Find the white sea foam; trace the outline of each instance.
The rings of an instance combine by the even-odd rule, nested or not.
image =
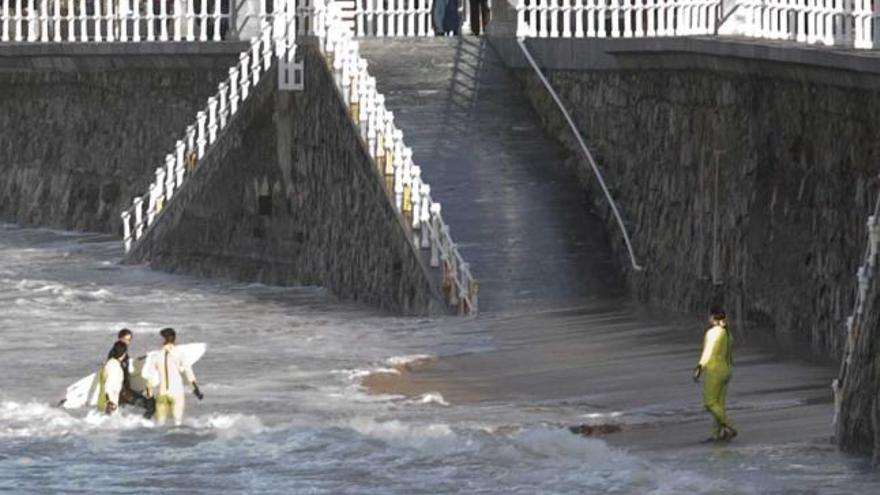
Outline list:
[[[212,414],[208,416],[190,418],[185,420],[184,424],[198,429],[204,429],[215,430],[220,438],[233,438],[241,436],[248,436],[258,434],[268,430],[259,419],[259,418],[253,415],[235,414]]]
[[[451,406],[439,392],[429,392],[422,395],[415,399],[416,402],[423,404],[434,404],[444,406]]]
[[[416,355],[397,356],[391,357],[385,360],[386,365],[397,368],[404,367],[429,361],[436,359],[436,357],[428,354],[414,354]]]
[[[77,415],[65,410],[34,402],[22,403],[5,401],[0,404],[0,438],[17,438],[36,437],[45,438],[75,435],[76,436],[99,432],[109,432],[139,428],[150,427],[153,423],[136,415],[122,414],[111,416],[100,414],[96,411],[89,411],[84,415]]]

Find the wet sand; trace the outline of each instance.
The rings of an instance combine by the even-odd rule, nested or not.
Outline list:
[[[716,446],[702,442],[709,436],[711,421],[701,404],[701,387],[692,381],[691,372],[698,359],[704,328],[700,319],[663,317],[667,323],[626,303],[607,301],[572,309],[537,311],[529,314],[480,319],[459,325],[454,332],[482,332],[488,337],[492,350],[443,356],[391,373],[374,374],[365,378],[363,384],[372,393],[414,396],[437,391],[451,404],[509,404],[521,406],[560,405],[585,411],[582,415],[572,415],[570,425],[623,425],[622,431],[600,435],[614,445],[661,454],[669,449],[712,448]],[[745,335],[734,328],[736,338],[734,375],[728,399],[728,412],[741,433],[731,446],[830,441],[833,397],[829,385],[837,370],[833,363],[812,361],[808,350],[795,344],[777,345],[759,332]]]

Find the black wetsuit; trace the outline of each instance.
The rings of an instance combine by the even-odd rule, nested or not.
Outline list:
[[[132,390],[130,383],[130,376],[129,371],[130,361],[131,357],[127,356],[121,363],[123,372],[123,385],[119,400],[119,406],[131,405],[145,409],[144,417],[151,418],[155,411],[155,399],[146,397],[137,391]]]

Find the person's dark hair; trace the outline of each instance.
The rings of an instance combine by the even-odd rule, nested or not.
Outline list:
[[[176,331],[172,328],[165,328],[160,331],[160,337],[161,335],[166,343],[174,343],[176,340]]]
[[[726,319],[726,315],[722,307],[718,305],[714,305],[710,310],[710,314],[713,319],[721,321]]]
[[[127,336],[133,336],[133,332],[130,329],[126,328],[122,328],[118,333],[116,338],[121,339]]]
[[[115,342],[108,355],[108,359],[112,358],[117,359],[123,356],[127,353],[127,345],[120,341]]]

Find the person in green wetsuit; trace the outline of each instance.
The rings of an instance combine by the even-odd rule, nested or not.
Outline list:
[[[732,375],[733,363],[733,338],[727,325],[725,313],[722,308],[715,306],[710,311],[710,327],[705,334],[702,353],[698,364],[695,368],[693,374],[694,381],[698,382],[703,376],[703,399],[705,408],[712,415],[714,422],[710,441],[729,440],[738,435],[737,431],[731,424],[726,414],[726,398],[728,385]]]

